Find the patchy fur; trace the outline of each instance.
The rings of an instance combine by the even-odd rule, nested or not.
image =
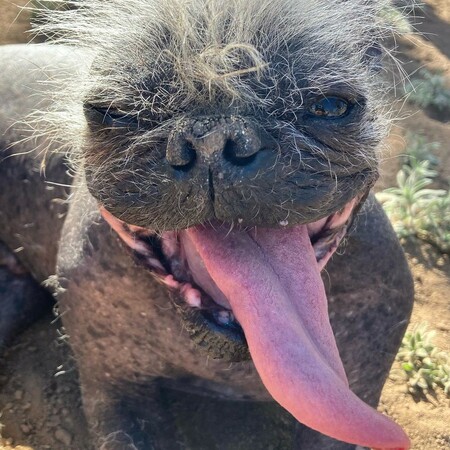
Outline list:
[[[381,142],[388,128],[383,89],[371,63],[372,51],[391,30],[379,16],[388,2],[354,1],[300,1],[296,0],[260,1],[177,0],[169,1],[88,0],[74,3],[75,9],[51,11],[37,31],[83,51],[86,67],[80,67],[78,76],[64,81],[64,87],[58,88],[53,110],[35,113],[40,125],[36,133],[50,135],[60,149],[68,149],[73,166],[87,169],[98,198],[102,200],[126,193],[146,192],[146,210],[133,209],[135,222],[142,224],[148,213],[161,219],[152,225],[154,229],[181,228],[212,218],[204,194],[197,193],[195,202],[188,207],[194,211],[191,218],[165,219],[157,205],[173,202],[174,210],[184,201],[179,193],[154,187],[166,185],[169,180],[156,166],[167,136],[174,130],[183,130],[193,125],[190,118],[207,115],[243,116],[255,120],[276,136],[281,149],[277,157],[277,165],[285,167],[285,173],[306,168],[305,151],[322,162],[311,170],[325,172],[322,183],[327,192],[321,201],[308,207],[310,212],[298,210],[284,190],[274,194],[269,203],[279,211],[272,221],[282,221],[292,217],[298,221],[312,220],[317,210],[336,203],[336,197],[350,197],[345,183],[339,184],[336,172],[370,171],[363,184],[369,187],[375,179]],[[342,93],[356,103],[361,102],[363,111],[353,122],[340,127],[339,148],[334,148],[333,136],[323,145],[310,137],[301,120],[309,96]],[[126,118],[143,124],[138,131],[103,134],[94,133],[87,128],[82,103],[120,112]],[[142,167],[141,155],[144,150],[152,175],[152,185],[139,177],[136,167]],[[112,181],[103,177],[113,169],[119,192],[100,192],[100,187]],[[260,198],[261,194],[251,188],[238,195]],[[110,207],[122,216],[126,207],[110,203]],[[257,217],[260,213],[255,206],[251,217]],[[234,220],[225,214],[222,220]]]
[[[70,82],[60,100],[57,113],[65,109],[72,112],[72,121],[52,117],[56,130],[71,131],[58,127],[69,122],[80,124],[79,107],[73,110],[67,95],[71,91],[77,106],[81,99],[121,108],[131,115],[149,114],[159,118],[176,119],[191,111],[192,105],[207,106],[214,102],[249,110],[263,108],[284,125],[290,122],[284,118],[302,107],[304,91],[329,91],[331,85],[344,85],[367,98],[369,109],[379,114],[381,94],[378,77],[371,70],[364,57],[368,50],[392,31],[378,17],[386,2],[356,1],[300,1],[296,0],[260,1],[228,1],[197,0],[151,1],[119,0],[107,1],[89,0],[75,3],[76,9],[65,11],[49,11],[45,24],[37,28],[38,32],[54,38],[56,42],[83,48],[87,53],[86,63],[95,58],[94,75],[86,77],[84,72]],[[71,146],[81,130],[75,126],[67,139]],[[385,131],[384,122],[370,131],[378,136]],[[154,82],[153,87],[142,84],[150,77]]]

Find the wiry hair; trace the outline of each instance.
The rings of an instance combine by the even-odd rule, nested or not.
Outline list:
[[[51,38],[53,42],[66,44],[83,49],[83,60],[87,66],[64,88],[62,101],[57,101],[55,114],[46,113],[46,119],[57,134],[66,136],[71,146],[83,135],[84,123],[81,112],[81,101],[117,108],[137,116],[145,114],[158,118],[167,125],[166,120],[213,103],[230,105],[247,110],[263,108],[276,117],[295,112],[302,104],[304,91],[329,92],[329,86],[344,85],[365,97],[377,116],[381,118],[378,104],[381,97],[378,82],[364,56],[391,31],[379,14],[389,1],[355,0],[227,0],[76,0],[72,9],[50,10],[37,31]],[[95,62],[88,76],[90,60]],[[386,129],[384,122],[378,132]]]
[[[37,30],[56,44],[64,44],[80,54],[78,73],[71,73],[55,90],[51,109],[35,113],[37,133],[45,134],[52,150],[66,151],[74,168],[88,172],[97,198],[112,207],[112,198],[125,197],[119,186],[126,184],[142,198],[134,206],[136,224],[148,217],[158,218],[159,222],[152,224],[153,229],[183,228],[208,219],[208,201],[203,198],[180,207],[185,200],[164,171],[158,170],[162,143],[173,130],[181,130],[198,117],[241,117],[255,121],[278,138],[277,168],[295,178],[296,167],[314,175],[324,187],[323,204],[308,207],[316,218],[320,212],[329,212],[357,189],[367,190],[376,180],[380,145],[389,128],[384,99],[385,88],[373,66],[378,66],[383,42],[393,31],[382,17],[389,0],[77,0],[72,3],[61,0],[63,7],[48,11]],[[362,114],[342,127],[336,127],[325,143],[305,134],[301,124],[308,98],[321,95],[342,96],[357,104],[362,101]],[[277,179],[277,184],[266,199],[261,187],[253,186],[242,196],[257,199],[252,214],[257,217],[263,203],[282,218],[294,215],[306,220],[307,215],[291,207],[297,194],[293,191],[287,195],[286,184],[297,182]],[[89,129],[83,109],[86,105],[106,111],[110,110],[124,118],[149,124],[134,131],[124,129],[119,133],[94,133]],[[309,164],[305,152],[317,159],[317,163]],[[144,159],[147,169],[135,170]],[[144,173],[152,166],[151,181]],[[184,210],[190,210],[191,219],[184,218]]]

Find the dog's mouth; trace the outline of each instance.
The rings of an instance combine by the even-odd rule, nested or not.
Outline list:
[[[387,449],[409,448],[409,441],[400,427],[365,404],[350,390],[328,317],[327,301],[320,273],[346,233],[360,203],[361,198],[355,198],[345,205],[343,209],[316,222],[288,227],[284,222],[277,228],[244,228],[215,223],[200,225],[183,230],[159,233],[123,222],[101,207],[103,217],[155,277],[167,286],[192,338],[213,357],[236,361],[247,359],[250,355],[264,384],[273,397],[301,423],[337,439],[359,445]]]
[[[174,304],[183,318],[183,324],[196,344],[205,349],[210,357],[231,362],[245,361],[251,358],[245,336],[241,326],[234,313],[229,301],[208,273],[191,237],[193,233],[199,235],[206,234],[210,231],[225,234],[227,239],[231,239],[236,233],[247,236],[256,243],[258,234],[269,230],[255,227],[237,231],[231,226],[225,224],[213,223],[179,231],[171,231],[156,233],[148,229],[128,224],[118,219],[102,207],[101,211],[104,218],[119,235],[133,253],[138,262],[150,270],[154,277],[169,288]],[[352,200],[342,210],[316,222],[295,227],[295,231],[305,230],[311,242],[319,271],[323,269],[345,235],[354,215],[356,200]],[[282,222],[279,227],[286,227],[288,223]]]

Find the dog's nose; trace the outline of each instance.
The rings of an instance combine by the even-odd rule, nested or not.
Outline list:
[[[229,123],[220,122],[212,126],[207,122],[196,122],[189,131],[173,132],[169,138],[166,151],[166,158],[168,162],[174,169],[186,172],[192,169],[200,161],[214,162],[215,164],[226,161],[228,165],[245,168],[257,168],[273,160],[272,156],[276,151],[276,142],[266,131],[255,125],[240,121]]]

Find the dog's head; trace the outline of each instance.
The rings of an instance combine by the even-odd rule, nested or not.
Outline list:
[[[390,448],[409,445],[406,437],[396,426],[367,407],[350,392],[328,319],[326,300],[319,273],[341,241],[357,209],[377,177],[377,151],[386,130],[386,120],[381,111],[381,95],[375,73],[381,57],[380,37],[384,33],[377,14],[383,3],[360,0],[234,0],[88,1],[79,10],[64,12],[59,25],[93,57],[89,71],[79,84],[75,122],[81,123],[81,138],[75,152],[92,195],[97,199],[103,216],[148,269],[169,288],[194,340],[214,356],[236,361],[250,356],[270,393],[302,422],[336,438],[364,445]]]
[[[128,223],[158,231],[178,230],[214,221],[245,226],[280,226],[314,222],[338,211],[355,198],[361,198],[377,177],[377,146],[386,129],[380,109],[373,68],[379,52],[372,9],[359,2],[303,2],[295,1],[255,2],[168,1],[152,3],[148,11],[141,5],[142,17],[133,17],[133,23],[111,23],[105,33],[109,43],[97,44],[98,52],[91,70],[92,83],[83,98],[88,127],[82,151],[89,188],[95,197],[115,216]]]

